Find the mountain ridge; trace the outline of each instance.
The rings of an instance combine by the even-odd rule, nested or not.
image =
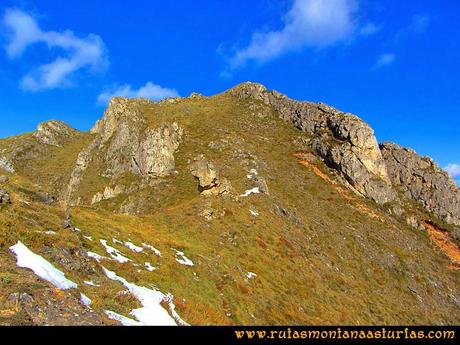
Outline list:
[[[121,287],[106,277],[100,263],[128,281],[146,286],[153,281],[163,291],[172,291],[180,316],[190,324],[317,323],[396,323],[451,323],[459,320],[458,262],[460,191],[451,178],[431,160],[394,144],[378,144],[371,127],[358,117],[321,103],[296,101],[256,83],[247,82],[214,96],[192,95],[186,98],[173,98],[155,102],[143,99],[113,98],[102,117],[89,132],[79,132],[58,121],[43,122],[36,132],[0,140],[0,167],[8,180],[1,182],[0,245],[6,250],[20,239],[66,271],[93,300],[98,322],[110,323],[105,309],[125,316],[138,303],[133,299],[113,297]],[[41,300],[33,289],[27,293],[20,283],[4,284],[2,294],[22,303],[23,311],[31,318],[30,297],[13,297],[25,292],[40,304]],[[13,258],[9,253],[1,258],[5,277],[15,276],[17,282],[30,281],[25,272],[14,270]],[[142,243],[153,244],[161,249],[162,256],[140,250]],[[88,276],[108,291],[103,293],[82,283]],[[177,266],[178,262],[187,262],[179,253],[192,259],[193,266]],[[119,264],[113,258],[123,254],[129,261]]]

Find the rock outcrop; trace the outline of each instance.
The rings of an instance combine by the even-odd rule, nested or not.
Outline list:
[[[214,164],[210,162],[206,159],[204,155],[200,155],[194,159],[190,166],[190,170],[193,176],[197,178],[199,182],[199,190],[202,195],[207,196],[232,194],[232,187],[230,183],[227,179],[220,177],[217,169]]]
[[[438,217],[447,223],[460,226],[460,190],[450,176],[438,166],[429,158],[418,155],[414,150],[402,147],[393,143],[383,143],[380,146],[388,171],[391,180],[395,187],[403,193],[407,197],[421,204],[424,208]]]
[[[50,121],[44,122],[38,125],[37,130],[33,135],[34,137],[42,143],[48,145],[60,147],[73,138],[77,131],[61,121],[52,120]]]
[[[230,94],[242,99],[250,98],[259,100],[272,107],[278,112],[280,117],[289,122],[299,129],[310,134],[314,137],[312,141],[312,147],[325,161],[330,167],[338,170],[354,189],[364,196],[369,198],[380,204],[386,203],[395,199],[396,195],[389,180],[385,165],[373,131],[364,121],[349,113],[345,113],[322,103],[316,103],[295,101],[276,91],[268,91],[264,86],[254,83],[244,83],[230,90]]]
[[[175,168],[174,152],[178,149],[184,131],[177,123],[163,124],[158,128],[150,128],[144,129],[145,122],[137,109],[131,105],[129,100],[124,98],[113,98],[102,120],[97,123],[91,132],[98,134],[100,138],[99,149],[108,144],[106,160],[107,164],[107,169],[104,175],[117,177],[127,172],[139,175],[152,177],[165,176],[173,172]]]
[[[11,173],[15,173],[15,170],[13,164],[10,160],[5,157],[0,157],[0,169],[6,172]]]
[[[127,173],[138,175],[142,178],[152,178],[168,176],[175,171],[175,160],[174,155],[182,140],[183,130],[176,122],[162,124],[156,128],[148,128],[147,124],[138,107],[145,102],[150,104],[150,101],[139,99],[134,101],[126,98],[114,97],[111,101],[102,119],[98,121],[91,131],[94,136],[93,140],[79,155],[72,173],[66,195],[67,204],[72,204],[72,194],[77,190],[84,173],[96,156],[100,161],[100,165],[103,169],[99,174],[114,181]],[[110,191],[94,196],[93,203],[109,198]]]
[[[117,197],[119,195],[125,192],[125,191],[124,187],[120,185],[116,185],[115,187],[106,186],[106,187],[103,192],[98,193],[93,196],[91,204],[95,204],[100,202],[104,200],[106,200]]]
[[[33,325],[38,326],[79,326],[102,325],[102,321],[98,314],[89,308],[85,306],[71,293],[57,289],[48,288],[39,290],[32,294],[24,292],[20,292],[9,295],[6,302],[6,306],[10,310],[12,314],[24,313]]]
[[[3,205],[11,203],[11,200],[9,195],[7,191],[3,189],[0,189],[0,205]]]

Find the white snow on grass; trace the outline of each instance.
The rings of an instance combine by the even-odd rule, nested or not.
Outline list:
[[[75,232],[82,232],[80,231],[82,230],[77,227],[71,229]]]
[[[80,300],[84,305],[88,307],[92,304],[92,300],[84,294],[82,292],[80,295]]]
[[[172,297],[168,295],[168,296],[157,290],[149,289],[145,287],[141,287],[129,282],[125,279],[119,276],[114,272],[110,271],[103,267],[103,271],[109,279],[122,283],[129,291],[142,305],[142,307],[137,309],[132,310],[130,314],[136,318],[140,325],[163,326],[182,325],[186,324],[180,318],[174,310],[175,307],[172,303]],[[173,315],[172,317],[160,304],[164,301],[172,304],[171,312]]]
[[[107,253],[115,260],[121,263],[126,263],[130,261],[132,261],[131,260],[122,254],[119,250],[108,245],[106,240],[100,240],[100,242],[104,247]]]
[[[109,259],[106,257],[93,252],[88,251],[87,253],[88,257],[95,259],[98,263],[99,262],[104,259]]]
[[[250,209],[250,214],[255,217],[258,217],[259,216],[259,212],[255,210]]]
[[[244,194],[240,195],[240,197],[247,197],[252,194],[259,194],[260,192],[259,187],[255,187],[246,191],[245,192]]]
[[[123,242],[115,238],[112,238],[113,243],[115,244],[119,244],[123,245]]]
[[[247,176],[248,179],[251,179],[258,175],[258,173],[256,169],[251,169],[249,172],[249,174]]]
[[[58,234],[54,231],[50,231],[52,230],[48,231],[35,231],[35,233],[39,233],[49,235],[54,235]]]
[[[256,275],[258,274],[256,274],[252,272],[248,272],[246,275],[247,279],[252,279],[258,276]]]
[[[176,261],[183,265],[188,266],[194,266],[194,264],[191,260],[186,257],[184,253],[173,248],[172,248],[176,253]]]
[[[100,287],[100,285],[93,283],[95,282],[89,281],[84,281],[84,285],[85,284],[89,286],[96,287]]]
[[[110,320],[111,319],[120,322],[122,325],[127,326],[139,326],[143,325],[141,322],[131,319],[119,314],[109,310],[105,310],[104,312]]]
[[[17,244],[8,248],[16,255],[17,261],[17,266],[31,269],[36,275],[52,284],[58,288],[64,290],[73,288],[77,288],[78,285],[66,278],[64,273],[56,268],[49,262],[40,256],[29,250],[22,242],[18,241]]]
[[[149,249],[156,255],[160,257],[161,257],[161,252],[159,250],[152,246],[148,244],[144,243],[140,244],[145,248]]]
[[[134,252],[139,253],[143,251],[144,249],[144,248],[137,246],[131,242],[128,241],[124,243],[126,247],[133,251]]]
[[[145,262],[144,266],[145,266],[147,270],[152,272],[153,271],[157,270],[157,268],[153,266],[148,262]]]
[[[90,236],[86,236],[84,235],[83,237],[88,240],[91,241],[93,241],[93,238]]]

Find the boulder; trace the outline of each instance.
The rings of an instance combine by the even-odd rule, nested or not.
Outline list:
[[[0,205],[10,204],[11,202],[10,196],[9,195],[7,191],[3,189],[0,189]]]
[[[460,188],[456,185],[455,181],[430,158],[418,155],[414,150],[402,147],[396,144],[387,142],[380,145],[381,151],[388,170],[389,176],[394,186],[408,198],[416,201],[428,211],[449,224],[460,225]]]
[[[201,194],[205,196],[218,195],[224,195],[232,193],[232,187],[229,181],[224,178],[220,178],[219,173],[217,169],[214,164],[210,162],[206,159],[204,155],[200,155],[194,159],[190,166],[190,170],[193,176],[197,178],[199,182],[199,190]]]

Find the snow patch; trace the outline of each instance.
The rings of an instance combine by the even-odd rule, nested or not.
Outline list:
[[[126,247],[133,251],[134,252],[139,253],[143,251],[144,249],[144,248],[137,246],[131,242],[128,241],[124,243]]]
[[[144,264],[147,270],[152,272],[153,271],[157,270],[157,268],[153,266],[148,262],[147,262]]]
[[[50,231],[52,230],[48,231],[35,231],[35,233],[39,233],[49,235],[54,235],[58,234],[54,231]]]
[[[159,250],[152,246],[148,244],[144,243],[140,244],[145,248],[149,249],[156,255],[160,257],[161,257],[161,252]]]
[[[115,260],[121,263],[126,263],[130,261],[132,261],[131,260],[122,254],[119,250],[108,245],[106,240],[100,240],[100,242],[104,247],[107,253]]]
[[[95,282],[89,281],[84,281],[84,284],[89,285],[87,286],[100,287],[100,285],[93,283]]]
[[[119,244],[123,245],[123,242],[115,238],[112,238],[113,243],[115,244]]]
[[[258,171],[255,169],[251,169],[249,172],[249,174],[247,176],[248,179],[251,179],[258,175]]]
[[[259,194],[260,192],[259,187],[255,187],[246,191],[245,192],[244,194],[240,195],[240,197],[247,197],[252,194]]]
[[[99,255],[99,254],[92,252],[88,251],[87,253],[88,257],[95,259],[98,263],[99,262],[104,259],[108,259],[107,257]]]
[[[119,314],[109,310],[105,310],[104,312],[107,316],[108,318],[119,322],[124,326],[139,326],[143,325],[141,322],[131,319]]]
[[[80,300],[84,305],[88,307],[92,304],[92,300],[84,294],[82,292],[80,295]]]
[[[175,249],[173,249],[176,253],[176,261],[183,265],[188,266],[194,266],[194,264],[191,260],[186,257],[184,253]]]
[[[250,214],[255,217],[258,217],[259,216],[259,212],[255,210],[250,209]]]
[[[90,241],[93,241],[93,238],[90,236],[83,236],[84,238]]]
[[[142,307],[131,311],[131,313],[138,321],[140,325],[185,325],[185,323],[174,311],[175,306],[172,303],[172,296],[163,294],[162,292],[138,286],[117,275],[115,272],[110,271],[103,267],[103,271],[109,279],[121,282],[142,305]],[[173,316],[169,315],[168,313],[160,304],[164,301],[173,306],[171,312]]]
[[[18,267],[29,268],[39,277],[49,282],[58,288],[64,290],[73,288],[77,288],[78,285],[66,278],[64,273],[56,268],[49,262],[42,257],[29,250],[22,242],[18,241],[16,245],[11,246],[9,249],[16,255]]]
[[[248,272],[246,275],[247,279],[252,279],[258,276],[256,275],[258,274],[256,274],[252,272]]]

